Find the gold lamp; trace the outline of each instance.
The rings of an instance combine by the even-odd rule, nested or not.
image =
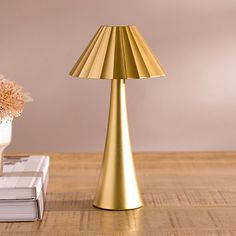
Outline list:
[[[128,26],[101,26],[96,33],[85,50],[72,69],[69,74],[75,77],[91,79],[111,79],[110,110],[106,141],[102,165],[101,173],[96,192],[94,202],[94,206],[99,208],[113,210],[125,210],[134,209],[142,207],[142,200],[137,181],[133,159],[130,141],[126,105],[126,96],[125,87],[126,79],[132,79],[149,78],[165,76],[165,74],[159,63],[135,26],[132,25]]]

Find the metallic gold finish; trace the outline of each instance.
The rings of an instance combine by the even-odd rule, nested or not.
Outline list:
[[[101,26],[87,47],[70,72],[71,76],[90,79],[112,79],[109,120],[101,173],[94,201],[94,206],[99,208],[113,210],[126,210],[138,208],[142,206],[142,201],[137,182],[133,160],[129,134],[126,106],[125,84],[125,80],[133,78],[135,79],[157,77],[165,75],[164,71],[135,26]]]
[[[106,143],[105,148],[102,167],[101,174],[94,202],[94,206],[101,208],[115,210],[125,210],[138,208],[142,206],[142,201],[137,182],[136,177],[131,148],[129,134],[126,106],[125,80],[112,80],[110,104],[110,109]]]
[[[159,63],[135,26],[101,26],[87,47],[70,72],[70,75],[82,78],[112,79],[148,78],[155,77],[164,76],[165,74]]]

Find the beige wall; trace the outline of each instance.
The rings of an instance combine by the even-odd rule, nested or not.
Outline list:
[[[9,78],[17,81],[30,91],[35,101],[27,105],[22,117],[15,119],[13,141],[8,150],[15,151],[99,151],[103,150],[106,128],[109,97],[110,81],[84,80],[69,79],[67,75],[70,69],[94,33],[101,24],[136,24],[139,29],[167,71],[167,78],[135,81],[127,81],[127,93],[130,128],[133,147],[135,151],[144,150],[148,151],[203,150],[236,150],[236,144],[236,1],[230,0],[184,0],[180,1],[160,0],[121,0],[117,1],[93,0],[0,0],[0,72]]]

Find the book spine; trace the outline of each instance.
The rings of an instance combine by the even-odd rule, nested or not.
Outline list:
[[[38,218],[39,220],[42,219],[44,211],[46,195],[47,185],[48,187],[49,171],[49,157],[47,156],[46,155],[44,161],[40,170],[42,178],[41,179],[40,177],[42,184],[37,186],[41,186],[41,189],[38,189],[37,197],[36,201],[38,213]]]
[[[45,200],[43,191],[41,191],[39,195],[38,199],[36,199],[36,203],[38,214],[38,220],[41,220],[43,216],[45,203]]]
[[[40,183],[35,184],[36,188],[36,197],[37,199],[42,190],[43,192],[44,198],[46,195],[46,191],[48,183],[48,178],[49,162],[49,158],[48,156],[44,156],[44,160],[39,171],[39,172],[38,176],[41,178],[37,178],[42,182]]]

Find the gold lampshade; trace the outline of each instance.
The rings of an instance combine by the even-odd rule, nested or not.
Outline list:
[[[106,141],[102,165],[101,172],[93,205],[99,208],[113,210],[125,210],[134,209],[142,207],[142,199],[136,177],[135,168],[133,160],[132,151],[129,133],[126,103],[126,91],[125,89],[126,79],[135,78],[146,78],[164,76],[165,74],[163,70],[135,26],[101,26],[87,47],[70,72],[71,76],[83,78],[111,79],[110,109]]]
[[[72,76],[83,78],[112,79],[148,78],[164,76],[165,74],[158,61],[153,54],[145,41],[135,26],[101,26],[70,72],[71,77]]]

